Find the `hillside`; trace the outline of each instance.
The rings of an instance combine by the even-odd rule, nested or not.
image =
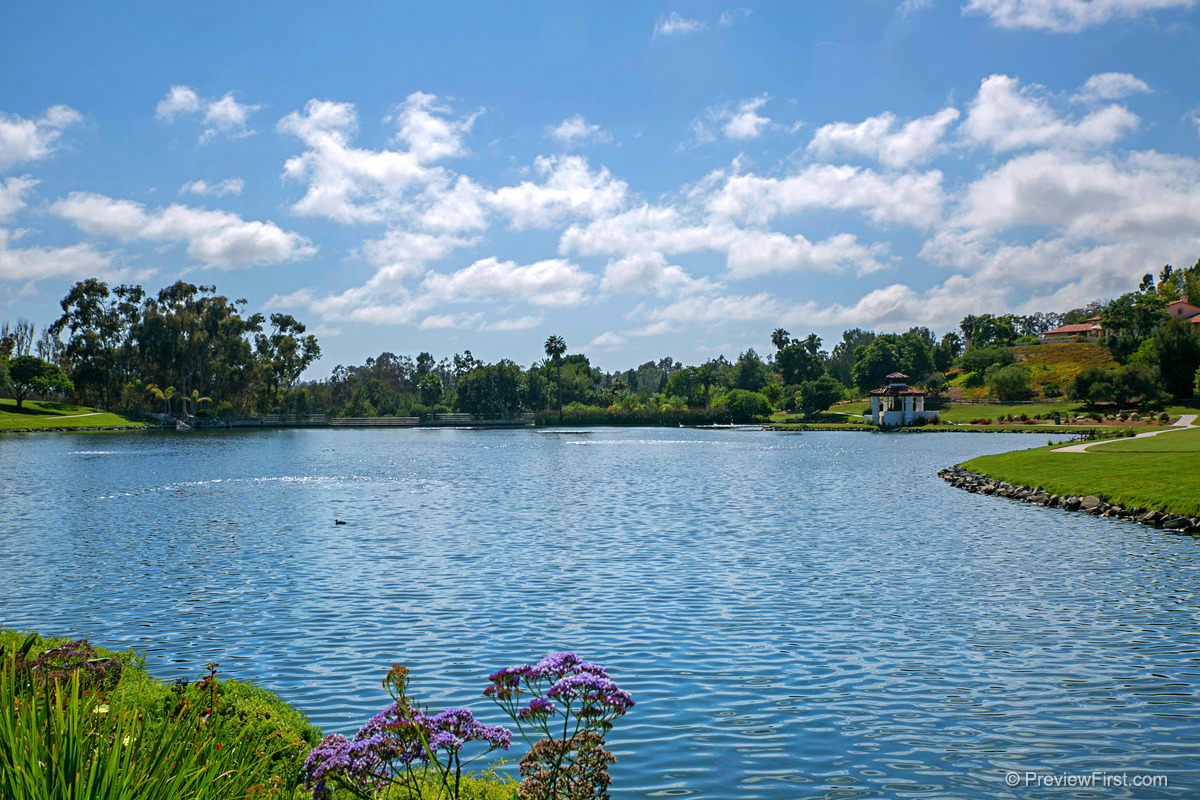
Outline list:
[[[1112,369],[1119,366],[1107,347],[1093,343],[1065,343],[1059,344],[1019,345],[1012,348],[1017,362],[1029,368],[1032,374],[1034,388],[1041,397],[1047,396],[1047,388],[1059,390],[1049,396],[1059,396],[1064,395],[1077,374],[1088,368]],[[967,375],[959,375],[950,379],[949,392],[952,399],[987,399],[987,391],[983,385],[967,386]]]

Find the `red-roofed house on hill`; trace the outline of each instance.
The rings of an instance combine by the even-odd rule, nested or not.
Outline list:
[[[1167,304],[1165,308],[1168,314],[1172,317],[1190,321],[1194,323],[1200,322],[1200,308],[1188,302],[1188,295],[1184,295],[1180,300],[1174,301]]]
[[[1082,323],[1063,326],[1046,331],[1041,334],[1042,341],[1047,343],[1060,342],[1072,342],[1079,340],[1090,342],[1097,342],[1105,333],[1099,316],[1094,316]]]
[[[925,392],[910,387],[904,382],[908,380],[908,375],[898,372],[885,376],[889,383],[884,387],[870,391],[872,408],[870,413],[864,414],[864,421],[881,427],[902,426],[937,422],[939,418],[939,411],[925,409]]]

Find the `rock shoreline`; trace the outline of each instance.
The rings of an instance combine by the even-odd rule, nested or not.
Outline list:
[[[1040,487],[1017,485],[992,479],[987,476],[971,472],[959,466],[942,469],[937,475],[953,486],[969,492],[1002,497],[1048,507],[1090,514],[1095,516],[1123,518],[1173,533],[1188,534],[1200,534],[1200,518],[1191,518],[1165,511],[1140,508],[1127,508],[1119,504],[1109,504],[1102,495],[1054,495]]]

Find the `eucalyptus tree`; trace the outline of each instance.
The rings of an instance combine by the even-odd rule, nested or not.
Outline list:
[[[552,359],[556,367],[556,373],[558,393],[558,402],[559,420],[561,425],[563,414],[561,364],[561,360],[566,351],[567,347],[565,341],[561,336],[551,335],[547,339],[544,345],[544,350],[547,356]]]

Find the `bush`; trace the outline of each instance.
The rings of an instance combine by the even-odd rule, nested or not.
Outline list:
[[[1032,395],[1031,382],[1031,373],[1026,367],[1015,364],[1004,366],[994,365],[988,368],[986,375],[986,382],[989,394],[998,400],[1009,401],[1028,399]]]
[[[298,770],[289,770],[288,744],[266,727],[249,726],[240,715],[218,713],[200,704],[185,706],[166,716],[143,712],[120,690],[127,676],[113,689],[86,664],[97,651],[81,640],[38,653],[39,636],[32,634],[19,647],[7,646],[0,664],[0,753],[5,757],[0,772],[0,796],[7,798],[138,798],[142,800],[169,800],[198,797],[210,798],[287,797],[294,791]]]
[[[746,423],[764,421],[769,417],[773,410],[769,401],[764,394],[738,389],[730,390],[722,399],[724,406],[733,422]]]
[[[181,680],[167,686],[145,672],[143,655],[132,650],[119,653],[91,645],[85,640],[74,641],[62,638],[44,638],[37,634],[0,628],[0,657],[7,653],[14,665],[37,677],[45,695],[57,678],[60,686],[73,679],[79,684],[79,690],[108,709],[112,719],[121,719],[150,736],[175,737],[173,725],[195,726],[202,723],[220,731],[220,736],[208,743],[221,751],[220,743],[251,742],[268,757],[256,767],[255,782],[272,781],[280,786],[297,786],[303,761],[310,747],[320,740],[321,733],[305,716],[268,690],[244,682],[218,678],[214,665],[196,682]],[[6,794],[0,783],[0,798],[27,796]],[[115,683],[108,680],[114,673],[119,677]]]
[[[993,346],[984,348],[974,348],[965,352],[959,359],[959,366],[965,372],[985,372],[990,366],[1005,366],[1015,362],[1015,357],[1011,349]]]

